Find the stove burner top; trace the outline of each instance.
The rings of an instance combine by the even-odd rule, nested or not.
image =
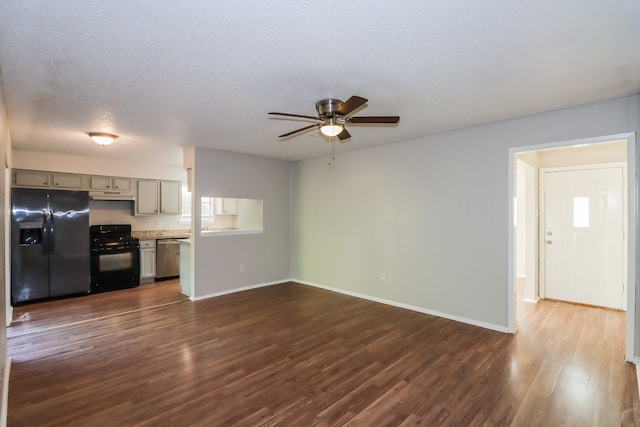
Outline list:
[[[91,249],[106,249],[115,248],[119,249],[122,248],[139,247],[139,239],[134,237],[128,236],[111,236],[107,237],[97,237],[91,239]]]
[[[127,224],[109,224],[107,225],[94,225],[90,226],[90,234],[92,238],[95,237],[114,235],[131,236],[131,225]]]
[[[111,224],[109,225],[96,225],[90,226],[91,248],[93,251],[108,250],[131,248],[135,248],[139,247],[139,239],[131,236],[131,226],[127,224]]]

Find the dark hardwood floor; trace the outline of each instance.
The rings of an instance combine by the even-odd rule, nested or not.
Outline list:
[[[181,288],[178,278],[144,285],[139,287],[112,292],[101,293],[61,300],[55,300],[19,306],[14,308],[13,321],[7,332],[8,337],[18,336],[23,334],[52,329],[111,316],[118,315],[131,311],[141,310],[163,305],[189,301],[187,296],[180,294]]]
[[[519,333],[509,335],[296,284],[287,283],[196,302],[178,296],[175,283],[159,283],[153,288],[128,291],[106,294],[92,306],[87,300],[98,295],[17,308],[16,317],[28,315],[9,329],[9,354],[12,359],[8,426],[336,426],[487,425],[550,426],[563,425],[590,426],[640,425],[640,418],[635,368],[624,361],[625,313],[550,301],[519,305]]]

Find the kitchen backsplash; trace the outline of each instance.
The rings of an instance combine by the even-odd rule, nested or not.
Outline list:
[[[190,230],[190,223],[179,223],[180,215],[133,216],[134,201],[108,201],[90,200],[89,205],[90,212],[89,219],[91,225],[102,224],[131,224],[133,230]]]

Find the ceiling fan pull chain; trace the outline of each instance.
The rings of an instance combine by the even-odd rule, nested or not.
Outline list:
[[[330,158],[328,164],[328,171],[331,172],[331,170],[335,169],[335,140],[334,142],[332,137],[329,142],[330,148]]]

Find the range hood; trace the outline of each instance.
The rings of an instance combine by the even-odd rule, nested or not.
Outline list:
[[[132,192],[120,191],[90,191],[89,194],[90,199],[97,200],[105,200],[128,201],[135,201],[135,196]]]

